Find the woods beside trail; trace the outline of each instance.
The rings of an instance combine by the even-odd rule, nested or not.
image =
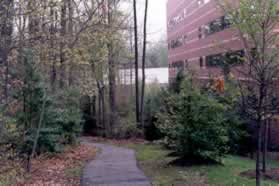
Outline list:
[[[101,136],[111,137],[128,136],[130,131],[136,131],[140,135],[140,120],[136,121],[132,115],[137,115],[133,111],[134,94],[133,75],[127,75],[120,77],[120,70],[135,72],[140,68],[144,69],[146,65],[139,63],[135,68],[135,61],[141,60],[145,61],[146,51],[146,28],[147,16],[142,17],[145,27],[137,29],[144,35],[143,40],[141,37],[133,36],[133,30],[139,23],[133,24],[133,14],[124,10],[123,6],[133,7],[133,3],[117,0],[100,0],[96,1],[78,0],[30,0],[26,1],[14,0],[2,0],[0,4],[0,108],[0,157],[1,173],[5,172],[6,174],[1,174],[0,185],[11,185],[15,183],[12,178],[16,175],[20,176],[31,173],[31,181],[35,179],[32,175],[35,169],[38,174],[42,168],[37,166],[37,162],[46,155],[57,157],[60,153],[71,156],[67,149],[72,147],[73,152],[78,151],[85,151],[85,157],[88,153],[82,146],[78,147],[79,143],[78,138],[84,133],[91,134],[98,130]],[[116,93],[130,80],[129,92],[132,94],[127,98],[118,101],[121,95]],[[144,88],[136,90],[138,101],[142,107],[136,110],[143,112]],[[136,37],[141,41],[137,48],[139,54],[135,60],[133,48]],[[67,162],[62,159],[57,166],[66,166]],[[131,109],[125,110],[119,103],[128,105]],[[138,82],[135,87],[144,87],[145,83]],[[146,1],[145,16],[147,13],[148,0]],[[122,123],[129,123],[129,126],[122,127]],[[53,158],[44,161],[51,163]],[[125,116],[120,118],[120,113]],[[51,183],[56,183],[53,179]]]
[[[130,176],[133,180],[157,186],[210,185],[278,185],[279,159],[278,134],[274,131],[278,129],[279,117],[279,34],[278,30],[279,14],[278,0],[239,0],[236,7],[233,1],[210,0],[193,0],[197,9],[212,4],[223,16],[210,23],[204,23],[195,29],[191,43],[187,35],[177,37],[168,33],[190,15],[187,9],[177,16],[167,16],[168,34],[158,41],[153,41],[149,32],[149,18],[155,14],[149,11],[151,0],[0,0],[0,185],[67,185],[72,186],[81,185],[80,180],[84,169],[89,165],[94,171],[85,176],[92,179],[99,172],[94,166],[94,161],[86,161],[97,158],[99,168],[103,170],[110,168],[106,162],[113,161],[113,166],[125,167],[125,155],[129,156],[132,172]],[[168,67],[169,72],[168,83],[148,82],[146,69],[150,67]],[[228,41],[207,43],[212,35],[227,32],[234,31],[233,42],[241,45],[241,50],[237,50],[233,45],[227,47]],[[129,182],[129,176],[125,177],[126,169],[114,177],[117,182],[124,174],[125,182]],[[218,47],[222,49],[222,53],[205,56]],[[90,145],[83,144],[81,136],[87,136]],[[198,49],[192,48],[192,41],[202,44]],[[102,149],[106,152],[95,155]],[[196,59],[200,64],[192,64]],[[194,53],[201,56],[193,58]],[[190,50],[195,52],[187,52],[188,45]],[[141,180],[136,180],[139,174]],[[210,47],[204,46],[206,42]],[[204,76],[206,70],[208,75]]]

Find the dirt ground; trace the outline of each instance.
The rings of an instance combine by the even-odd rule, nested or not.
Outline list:
[[[279,168],[272,168],[274,169],[269,169],[265,172],[267,173],[262,173],[264,179],[271,180],[275,181],[279,183]],[[247,170],[249,171],[242,172],[241,175],[242,176],[250,178],[255,178],[256,176],[256,171],[254,170]]]
[[[41,157],[32,161],[32,169],[31,173],[26,175],[23,182],[16,184],[19,186],[44,185],[55,185],[60,186],[64,185],[71,186],[76,186],[80,185],[80,178],[82,170],[86,161],[92,159],[96,154],[96,149],[85,145],[80,145],[80,146],[68,148],[65,152],[49,157]]]

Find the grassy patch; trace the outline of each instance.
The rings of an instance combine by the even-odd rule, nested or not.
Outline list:
[[[242,172],[251,169],[255,169],[255,162],[249,159],[235,156],[227,156],[223,161],[223,165],[194,166],[190,167],[179,167],[168,164],[176,158],[168,155],[172,152],[164,149],[157,145],[131,144],[125,146],[136,150],[137,154],[137,158],[141,167],[144,171],[152,180],[155,186],[165,186],[176,185],[180,186],[189,185],[197,186],[201,185],[228,186],[255,186],[255,180],[244,178],[238,175]],[[278,186],[278,183],[273,182],[269,181],[264,181],[262,185],[269,186]],[[273,161],[269,161],[269,165],[274,167],[279,166],[279,162]]]

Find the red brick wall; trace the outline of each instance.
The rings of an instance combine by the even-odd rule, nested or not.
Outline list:
[[[200,76],[204,77],[210,74],[219,75],[220,71],[216,69],[206,68],[200,68],[199,63],[199,58],[214,54],[223,53],[230,50],[239,50],[243,47],[240,41],[237,37],[236,31],[233,29],[227,29],[199,39],[199,28],[203,25],[207,24],[214,20],[223,16],[223,12],[217,7],[216,2],[217,1],[211,0],[206,3],[202,5],[198,5],[196,0],[168,0],[167,7],[167,18],[168,22],[177,16],[182,14],[180,13],[187,9],[187,14],[185,18],[173,27],[168,27],[168,43],[182,36],[187,35],[187,42],[183,45],[179,47],[168,51],[168,60],[170,65],[174,62],[188,60],[190,65]],[[170,79],[176,76],[176,69],[170,69],[169,74]]]

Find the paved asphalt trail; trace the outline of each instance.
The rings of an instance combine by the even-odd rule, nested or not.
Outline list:
[[[83,175],[81,179],[81,186],[151,186],[151,185],[148,179],[144,174],[138,167],[135,157],[135,152],[132,150],[124,148],[112,146],[110,145],[100,144],[83,141],[82,143],[88,145],[92,145],[96,147],[100,150],[95,159],[89,162],[85,167],[83,171]]]

